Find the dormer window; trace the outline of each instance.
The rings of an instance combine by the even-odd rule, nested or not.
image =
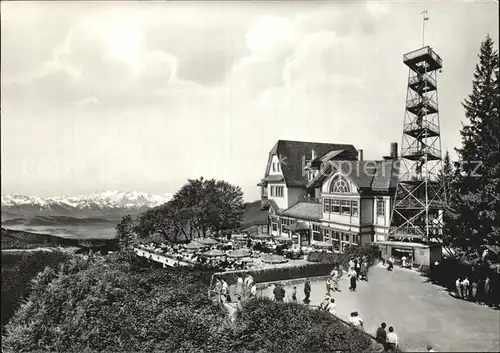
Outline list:
[[[330,193],[350,193],[350,190],[349,185],[346,180],[342,177],[341,176],[337,176],[332,182],[330,188]]]
[[[272,164],[272,171],[275,172],[276,172],[276,164],[274,161]]]

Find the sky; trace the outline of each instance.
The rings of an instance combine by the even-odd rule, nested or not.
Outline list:
[[[269,151],[278,139],[352,144],[364,151],[364,159],[380,159],[389,153],[390,142],[401,142],[408,69],[402,62],[403,54],[422,47],[422,9],[428,9],[424,40],[443,58],[443,71],[438,78],[442,149],[451,151],[461,143],[459,131],[464,115],[461,103],[471,91],[472,76],[481,42],[489,33],[498,44],[498,3],[494,1],[384,2],[369,1],[205,2],[16,2],[1,2],[1,161],[2,195],[17,193],[34,196],[61,196],[86,194],[101,190],[142,191],[156,194],[174,192],[190,178],[204,177],[222,179],[241,186],[247,201],[258,200],[260,191],[256,185],[264,175]]]

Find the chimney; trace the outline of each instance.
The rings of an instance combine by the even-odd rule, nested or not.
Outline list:
[[[358,151],[359,161],[363,161],[363,149],[359,149]]]
[[[398,157],[398,143],[396,142],[394,142],[390,144],[390,157],[393,159],[397,159]]]
[[[315,159],[316,155],[315,157],[315,152],[313,148],[311,151],[311,161]]]

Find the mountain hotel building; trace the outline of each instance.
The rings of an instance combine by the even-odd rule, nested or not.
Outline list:
[[[397,144],[391,144],[391,156],[378,161],[363,161],[362,150],[357,151],[353,145],[279,140],[270,151],[264,178],[258,184],[261,188],[261,208],[269,211],[268,220],[268,228],[271,235],[292,237],[301,247],[311,245],[317,242],[331,242],[335,249],[342,252],[347,244],[357,245],[388,240],[392,204],[397,185],[398,171],[396,167],[397,152]]]

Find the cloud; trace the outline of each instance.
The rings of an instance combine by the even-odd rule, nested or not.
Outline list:
[[[177,75],[178,59],[169,53],[159,50],[148,50],[144,48],[140,30],[123,21],[115,20],[104,22],[91,18],[80,22],[72,28],[62,43],[56,48],[52,59],[45,64],[45,71],[36,73],[22,80],[7,82],[9,95],[18,99],[29,99],[33,102],[73,103],[81,107],[80,102],[88,97],[92,97],[104,105],[120,104],[119,105],[152,103],[174,94],[200,89],[200,85],[180,79]]]

